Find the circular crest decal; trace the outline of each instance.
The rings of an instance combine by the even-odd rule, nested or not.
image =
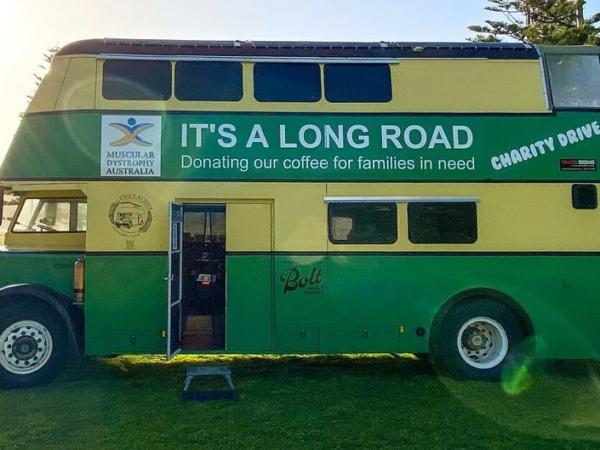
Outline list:
[[[130,238],[135,238],[149,229],[152,223],[152,206],[146,198],[138,194],[124,194],[116,201],[111,204],[109,212],[109,219],[112,224],[115,231],[122,236]]]

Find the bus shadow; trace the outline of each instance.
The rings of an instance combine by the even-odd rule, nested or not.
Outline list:
[[[189,355],[177,357],[169,361],[163,356],[121,356],[98,358],[89,358],[81,363],[69,366],[65,372],[55,383],[87,382],[113,379],[147,381],[155,380],[165,384],[173,384],[178,386],[183,382],[188,367],[201,366],[230,366],[235,378],[257,378],[266,379],[283,378],[329,379],[339,377],[371,377],[397,379],[437,378],[438,375],[426,357],[419,357],[409,354],[376,354],[372,355],[288,355],[284,356],[262,355]],[[585,360],[547,360],[539,363],[536,372],[550,378],[561,379],[581,379],[600,378],[600,362]]]

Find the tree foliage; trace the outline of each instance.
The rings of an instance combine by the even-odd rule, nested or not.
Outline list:
[[[48,48],[43,55],[43,63],[38,65],[42,72],[33,74],[36,81],[35,80],[36,87],[39,87],[43,78],[49,69],[53,59],[56,54],[60,48],[59,46],[55,45],[55,46]],[[33,96],[29,96],[30,100]]]
[[[585,0],[519,0],[515,1],[499,0],[487,0],[490,4],[484,9],[503,16],[504,20],[485,20],[486,25],[472,25],[467,28],[473,32],[478,33],[476,37],[468,40],[479,42],[500,42],[502,37],[508,37],[524,43],[536,44],[577,45],[587,44],[600,45],[600,30],[594,26],[600,21],[600,12],[585,18],[583,12]]]
[[[35,81],[35,90],[31,95],[27,95],[28,103],[31,101],[35,92],[41,83],[45,75],[48,71],[54,57],[60,48],[57,44],[47,49],[43,55],[43,62],[37,66],[41,71],[33,74]],[[20,113],[19,116],[23,119],[24,113]]]

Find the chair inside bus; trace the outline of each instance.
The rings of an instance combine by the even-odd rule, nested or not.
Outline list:
[[[182,272],[183,337],[183,350],[225,350],[225,208],[219,206],[184,205]]]

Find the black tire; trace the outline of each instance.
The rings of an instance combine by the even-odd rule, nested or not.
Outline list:
[[[503,366],[511,353],[526,337],[523,327],[517,318],[508,308],[497,302],[486,298],[470,300],[458,305],[449,310],[433,332],[431,344],[431,354],[434,366],[438,372],[456,379],[463,380],[498,381],[501,376]]]
[[[10,304],[0,310],[0,389],[24,388],[46,384],[51,381],[60,373],[67,359],[68,343],[66,328],[60,316],[45,305],[28,302]]]

